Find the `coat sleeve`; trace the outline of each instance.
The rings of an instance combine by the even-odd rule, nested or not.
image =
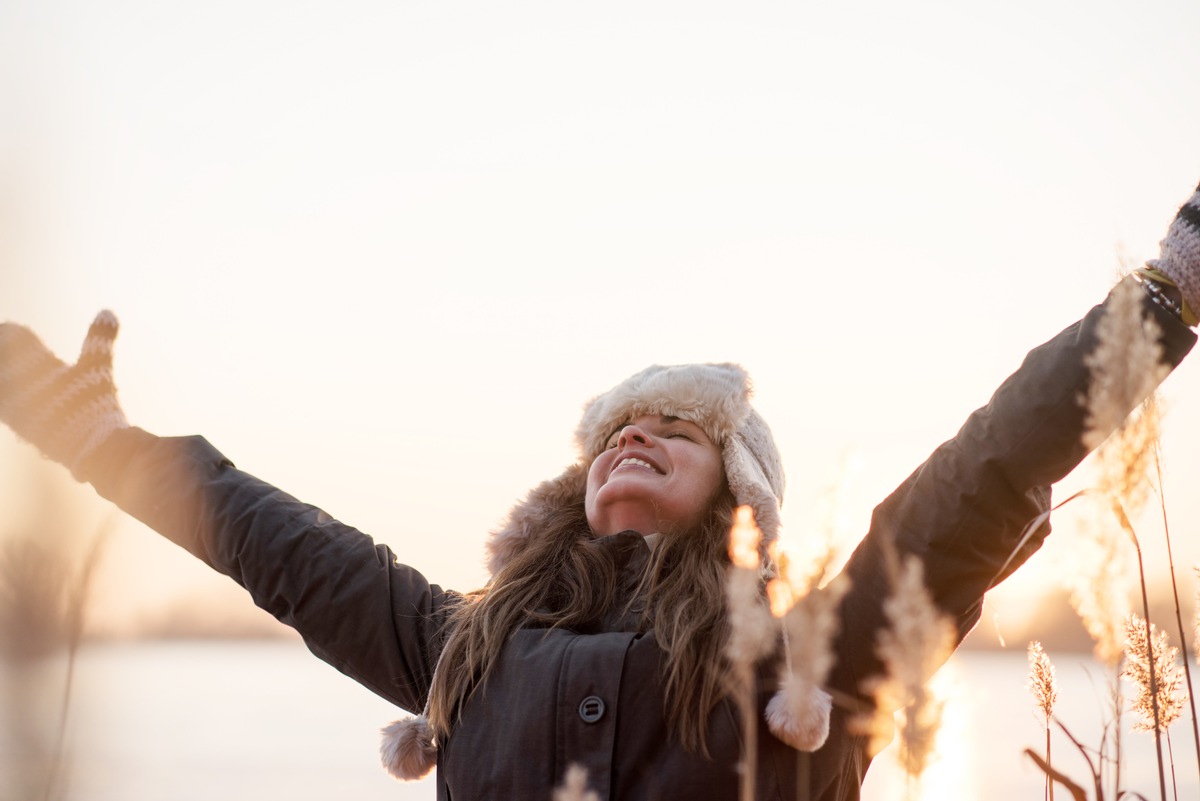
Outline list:
[[[875,651],[875,635],[884,624],[882,605],[889,591],[883,546],[893,540],[900,554],[916,554],[923,562],[926,584],[940,608],[955,622],[959,642],[980,618],[984,594],[1038,550],[1051,529],[1046,522],[1008,563],[1027,525],[1051,507],[1050,485],[1067,475],[1088,453],[1081,441],[1086,417],[1080,399],[1086,396],[1090,373],[1083,360],[1096,344],[1096,327],[1108,300],[1049,341],[1031,351],[1016,372],[1002,383],[987,405],[974,412],[954,437],[941,446],[874,511],[868,533],[844,568],[852,586],[842,604],[837,658],[830,684],[852,694],[863,679],[881,670]],[[1176,367],[1194,344],[1197,336],[1174,316],[1147,300],[1144,306],[1162,328],[1163,357],[1169,366]]]
[[[459,597],[429,583],[418,571],[400,564],[391,550],[321,511],[240,470],[201,437],[159,438],[135,427],[114,433],[86,463],[85,476],[101,495],[247,589],[257,605],[299,632],[312,652],[387,700],[416,713],[423,709],[440,647],[444,617]]]

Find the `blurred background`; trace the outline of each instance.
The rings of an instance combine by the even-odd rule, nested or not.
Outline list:
[[[122,319],[115,373],[129,420],[159,435],[202,433],[239,465],[376,537],[442,585],[469,590],[485,581],[481,544],[516,499],[574,459],[571,435],[583,402],[650,363],[737,361],[749,369],[787,464],[786,535],[800,550],[832,530],[846,552],[865,530],[871,509],[974,410],[1026,353],[1100,301],[1122,266],[1148,259],[1200,173],[1195,75],[1200,74],[1200,6],[1185,0],[1074,3],[1022,0],[984,9],[951,2],[816,4],[619,3],[176,3],[6,0],[0,11],[0,318],[29,324],[59,354],[72,359],[96,310],[111,307]],[[69,751],[71,771],[49,762],[55,798],[213,797],[196,778],[218,776],[227,797],[325,798],[322,781],[369,796],[433,798],[429,787],[397,788],[373,772],[374,730],[398,713],[309,657],[291,634],[250,605],[243,592],[109,506],[5,430],[0,430],[0,490],[10,609],[33,574],[54,590],[5,618],[14,688],[38,683],[46,705],[9,716],[14,765]],[[1065,514],[1051,543],[992,598],[970,646],[1016,656],[1011,679],[1020,698],[1024,644],[1031,636],[1083,659],[1090,646],[1064,597],[1063,582],[1078,561],[1073,519]],[[1165,384],[1165,490],[1188,607],[1200,548],[1196,534],[1200,374],[1187,364]],[[1153,514],[1142,538],[1153,583],[1165,587],[1165,552]],[[1010,761],[1041,735],[1022,710]],[[953,796],[987,798],[995,785],[967,776]],[[312,718],[278,726],[280,710],[312,703]],[[71,664],[73,715],[57,713]],[[129,763],[149,790],[114,778]],[[352,723],[323,718],[317,708],[362,715]],[[347,760],[325,766],[311,756],[345,751]],[[1061,492],[1088,486],[1086,467]]]

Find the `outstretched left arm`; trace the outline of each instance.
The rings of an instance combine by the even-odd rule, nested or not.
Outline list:
[[[856,693],[863,680],[882,671],[875,649],[875,633],[886,625],[883,606],[890,591],[886,552],[893,544],[900,555],[913,554],[921,560],[926,585],[939,608],[954,621],[960,641],[980,619],[983,595],[1039,549],[1050,527],[1044,523],[1022,544],[1026,526],[1051,507],[1051,485],[1065,477],[1088,453],[1083,437],[1088,412],[1081,403],[1093,381],[1087,358],[1096,349],[1098,327],[1119,293],[1115,289],[1106,301],[1052,339],[1030,352],[1020,367],[999,387],[987,405],[972,414],[954,438],[943,444],[874,511],[869,532],[845,566],[852,587],[842,603],[837,662],[829,683],[842,691]],[[1161,256],[1117,288],[1134,287],[1141,313],[1156,322],[1163,363],[1170,369],[1178,365],[1197,340],[1186,322],[1200,306],[1200,194],[1198,190],[1178,212],[1162,244]],[[1148,394],[1161,376],[1138,385]],[[1120,417],[1144,398],[1130,398]]]

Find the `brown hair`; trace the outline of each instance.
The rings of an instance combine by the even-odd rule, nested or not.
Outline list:
[[[582,496],[550,515],[544,530],[510,559],[484,588],[469,594],[447,621],[449,635],[431,687],[428,717],[434,738],[447,737],[473,693],[484,683],[512,632],[524,626],[571,627],[597,619],[616,602],[616,577],[610,560],[589,544],[595,538],[587,523]],[[728,563],[727,544],[734,500],[726,489],[713,504],[708,517],[693,531],[662,535],[630,602],[645,602],[641,629],[653,629],[663,651],[664,712],[685,748],[707,754],[705,733],[710,713],[727,691],[727,666],[723,655],[726,627],[725,575]]]

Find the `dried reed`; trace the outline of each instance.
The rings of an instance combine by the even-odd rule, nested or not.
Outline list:
[[[1034,697],[1038,709],[1043,716],[1046,742],[1045,749],[1045,764],[1048,769],[1051,764],[1051,737],[1050,722],[1058,695],[1058,690],[1054,666],[1038,641],[1031,641],[1028,646],[1027,655],[1029,666],[1028,686]],[[1045,795],[1049,801],[1053,800],[1053,783],[1048,772],[1047,777]]]
[[[1182,714],[1186,700],[1183,671],[1177,660],[1179,649],[1170,645],[1167,633],[1135,614],[1130,614],[1126,621],[1126,656],[1120,675],[1130,680],[1137,691],[1131,702],[1133,709],[1144,718],[1132,724],[1135,730],[1165,732]]]
[[[82,639],[85,614],[95,568],[110,534],[112,517],[96,533],[77,565],[65,543],[51,536],[10,537],[0,549],[0,640],[0,668],[4,668],[4,683],[14,701],[15,711],[6,722],[26,751],[20,770],[0,781],[0,792],[10,783],[18,797],[51,799],[63,795],[64,745],[73,687],[76,658]],[[59,693],[57,715],[47,715],[36,690],[46,675],[49,658],[65,654],[65,673]],[[58,719],[49,744],[44,734],[45,723],[52,718]]]
[[[1157,404],[1147,401],[1170,370],[1162,361],[1161,331],[1156,322],[1143,314],[1144,293],[1136,282],[1126,279],[1114,288],[1105,313],[1096,326],[1097,345],[1084,361],[1090,372],[1089,388],[1084,402],[1087,414],[1082,442],[1088,449],[1097,451],[1099,470],[1098,489],[1122,500],[1131,514],[1141,508],[1146,497],[1148,474],[1160,428]]]
[[[1092,639],[1094,654],[1097,660],[1115,669],[1122,655],[1124,617],[1131,611],[1131,600],[1134,584],[1134,570],[1128,549],[1111,523],[1111,517],[1093,510],[1093,521],[1081,528],[1072,551],[1074,568],[1065,578],[1071,604]]]
[[[1197,718],[1194,691],[1187,652],[1187,639],[1184,626],[1172,550],[1169,521],[1165,499],[1165,492],[1162,477],[1162,464],[1160,443],[1156,443],[1154,449],[1154,462],[1167,557],[1177,630],[1180,641],[1180,648],[1184,656],[1182,660],[1186,687],[1186,696],[1191,716],[1192,730],[1197,762],[1197,769],[1200,770],[1200,722]]]
[[[1055,668],[1039,641],[1031,641],[1028,646],[1027,655],[1029,666],[1029,677],[1028,686],[1035,699],[1036,704],[1048,727],[1058,696],[1058,690]]]
[[[781,693],[773,698],[767,706],[766,715],[772,731],[799,751],[810,752],[820,747],[827,737],[831,700],[822,687],[835,661],[831,643],[838,630],[837,608],[849,585],[848,578],[840,577],[819,590],[815,583],[825,572],[834,554],[831,542],[822,555],[802,571],[782,548],[772,547],[769,553],[777,569],[777,576],[768,583],[767,590],[772,615],[781,620],[784,651],[779,677]]]
[[[1178,648],[1169,645],[1167,633],[1132,613],[1127,621],[1126,657],[1121,674],[1130,680],[1136,690],[1132,708],[1144,718],[1134,723],[1134,730],[1154,732],[1158,746],[1160,736],[1166,736],[1173,787],[1177,784],[1169,728],[1182,713],[1186,699],[1183,671],[1176,662]],[[1165,799],[1165,785],[1161,791]],[[1176,786],[1175,797],[1179,794]]]
[[[1149,609],[1141,548],[1126,511],[1141,509],[1149,493],[1149,466],[1156,461],[1161,416],[1153,392],[1169,370],[1162,362],[1158,325],[1143,314],[1144,293],[1133,280],[1124,280],[1114,289],[1105,314],[1096,327],[1097,345],[1084,361],[1090,372],[1089,391],[1083,399],[1087,413],[1082,443],[1090,450],[1096,450],[1097,490],[1134,546],[1144,609]],[[1087,536],[1077,555],[1084,566],[1071,585],[1071,601],[1094,641],[1096,658],[1116,669],[1120,665],[1128,633],[1126,618],[1132,583],[1126,549],[1107,522],[1085,528]],[[1062,784],[1078,799],[1086,798],[1083,790],[1053,768],[1049,757],[1050,737],[1049,726],[1054,700],[1052,667],[1039,646],[1030,645],[1030,684],[1047,724],[1047,758],[1026,751],[1047,774],[1049,796],[1052,781]],[[1165,801],[1166,789],[1158,727],[1161,722],[1158,685],[1154,670],[1147,670],[1141,708],[1148,710],[1155,730],[1161,795]],[[1087,751],[1059,721],[1055,721],[1088,762],[1098,801],[1103,798],[1103,778],[1107,757],[1107,729],[1095,764]],[[1120,798],[1120,687],[1114,682],[1114,717],[1116,728],[1115,791]],[[1144,641],[1143,658],[1154,664],[1153,639]],[[1120,675],[1130,670],[1128,657]],[[1142,628],[1149,638],[1148,624]]]
[[[868,736],[870,753],[874,754],[886,746],[894,727],[893,709],[899,713],[897,758],[905,772],[910,793],[916,785],[928,764],[941,720],[942,702],[929,690],[928,681],[953,650],[955,631],[953,625],[936,607],[924,583],[922,564],[917,557],[910,555],[902,562],[893,545],[884,548],[892,593],[882,606],[888,625],[878,633],[876,651],[885,668],[885,674],[865,681],[863,689],[874,697],[875,713],[855,721],[856,730]]]
[[[1137,282],[1127,277],[1113,289],[1105,313],[1096,326],[1097,345],[1084,361],[1089,370],[1089,388],[1085,398],[1086,417],[1082,443],[1090,450],[1096,450],[1097,487],[1135,548],[1144,614],[1149,617],[1145,572],[1141,548],[1128,515],[1142,508],[1149,491],[1149,466],[1155,462],[1160,431],[1160,413],[1153,392],[1170,371],[1162,361],[1161,331],[1156,322],[1143,312],[1145,296]],[[1072,601],[1096,643],[1097,658],[1114,665],[1120,657],[1114,646],[1116,639],[1112,599],[1126,597],[1120,592],[1119,575],[1112,575],[1118,550],[1114,539],[1102,544],[1104,564],[1072,592]],[[1148,697],[1153,715],[1161,797],[1165,800],[1166,788],[1160,735],[1158,730],[1159,710],[1154,671],[1148,671]],[[1153,650],[1147,624],[1147,649]],[[1097,527],[1094,532],[1103,532],[1106,527]],[[1119,757],[1117,763],[1119,788]]]
[[[1193,623],[1193,647],[1197,659],[1200,660],[1200,566],[1193,566],[1193,572],[1197,581],[1197,589],[1194,596]]]
[[[1093,761],[1088,749],[1060,721],[1055,718],[1054,722],[1082,756],[1088,766],[1095,793],[1095,801],[1104,801],[1103,777],[1104,747],[1100,749],[1098,763]],[[1048,762],[1031,749],[1025,749],[1024,753],[1032,759],[1046,775],[1048,779],[1064,786],[1071,794],[1074,801],[1087,801],[1086,790],[1060,771],[1052,767]],[[1124,794],[1118,792],[1117,797],[1121,798]]]
[[[587,788],[587,770],[583,766],[572,762],[564,773],[564,782],[562,786],[556,788],[553,793],[553,801],[600,801],[598,794]]]
[[[1149,617],[1149,604],[1143,556],[1138,537],[1119,499],[1111,496],[1110,500],[1113,513],[1134,546],[1137,559],[1139,580],[1144,617],[1143,621],[1146,634],[1146,646],[1149,663],[1155,664],[1153,637],[1151,635]],[[1162,739],[1158,723],[1160,711],[1156,686],[1157,672],[1152,670],[1147,673],[1151,709],[1155,723],[1154,732],[1160,787],[1160,797],[1165,801],[1166,793],[1165,772],[1162,751]]]
[[[767,655],[774,646],[776,628],[762,593],[761,532],[755,524],[752,510],[747,505],[736,509],[730,536],[729,552],[731,563],[726,584],[729,613],[729,635],[726,645],[726,655],[730,663],[731,693],[741,712],[744,748],[740,769],[740,783],[739,798],[743,801],[753,801],[755,796],[755,776],[757,761],[756,679],[755,668],[757,661]]]

